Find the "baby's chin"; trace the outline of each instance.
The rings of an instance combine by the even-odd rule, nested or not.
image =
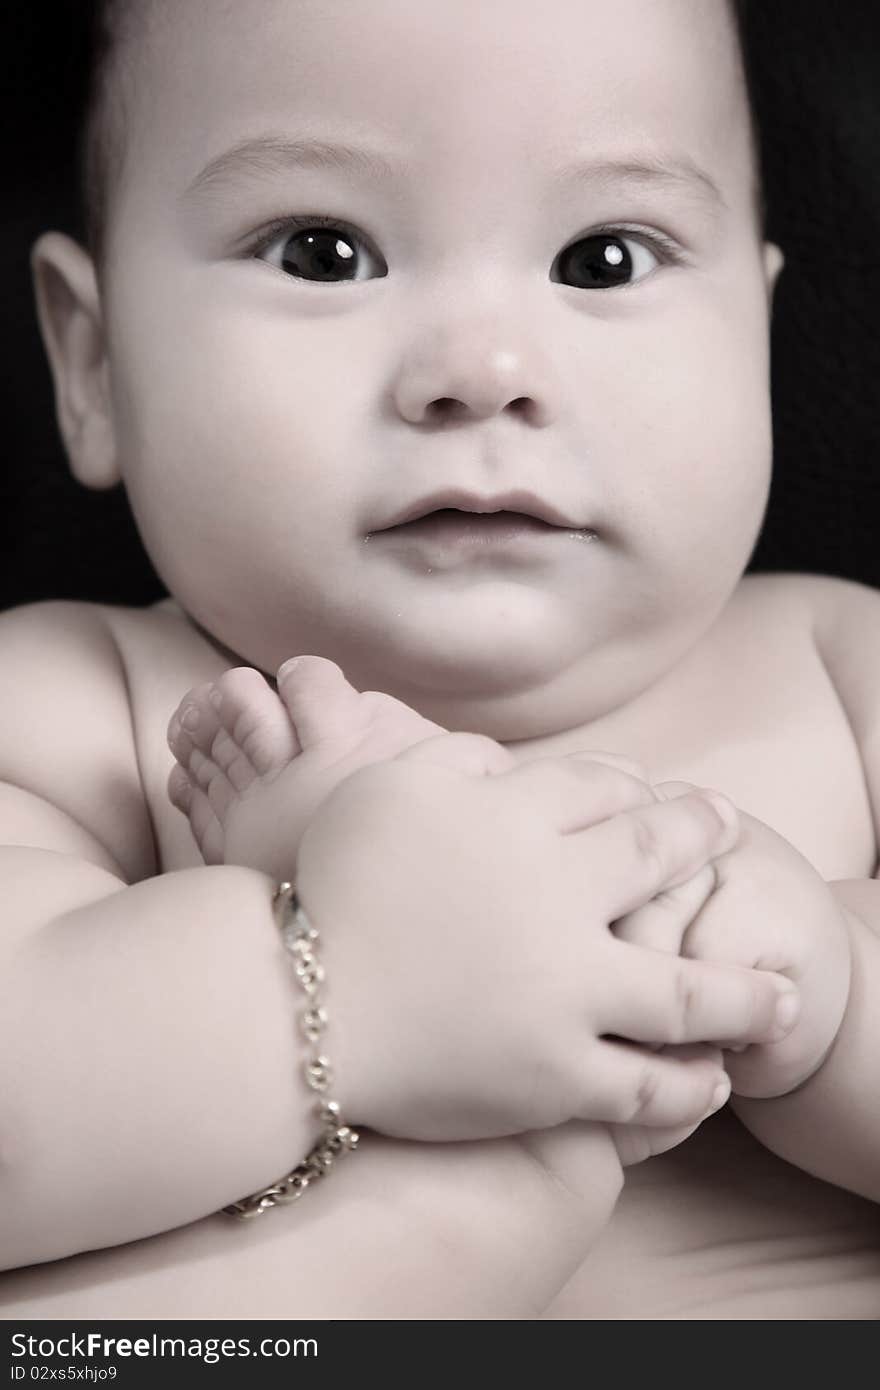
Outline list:
[[[592,644],[587,626],[562,609],[515,594],[492,600],[423,609],[405,608],[374,624],[362,624],[346,634],[347,659],[352,668],[369,678],[373,688],[381,688],[380,681],[391,679],[429,695],[466,701],[505,698],[545,686],[586,654]]]

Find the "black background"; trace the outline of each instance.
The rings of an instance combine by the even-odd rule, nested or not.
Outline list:
[[[749,43],[765,168],[770,236],[781,244],[788,261],[777,290],[772,336],[775,466],[770,508],[752,567],[832,573],[880,586],[880,547],[875,541],[880,515],[880,7],[867,0],[756,0],[750,22]],[[28,261],[30,243],[49,226],[80,234],[74,172],[75,134],[84,85],[86,0],[48,0],[48,4],[5,6],[0,13],[0,40],[4,60],[3,141],[6,204],[0,232],[3,272],[2,357],[3,407],[0,557],[0,606],[49,597],[75,597],[122,603],[146,603],[164,592],[138,542],[122,490],[88,493],[69,478],[56,426],[48,372],[36,328]]]

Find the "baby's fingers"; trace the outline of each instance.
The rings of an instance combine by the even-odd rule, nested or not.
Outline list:
[[[611,966],[614,987],[598,1011],[598,1031],[649,1044],[674,1044],[726,1039],[729,1044],[779,1041],[792,1030],[800,1004],[797,990],[784,977],[768,972],[668,956],[620,942],[613,943],[618,959]]]
[[[602,1039],[591,1056],[583,1099],[575,1117],[610,1123],[656,1127],[673,1127],[696,1124],[725,1103],[730,1093],[729,1081],[721,1064],[721,1053],[704,1047],[665,1052],[656,1052],[616,1039]]]
[[[680,954],[683,940],[691,925],[716,888],[717,878],[713,864],[709,863],[684,883],[659,893],[648,903],[613,923],[614,933],[621,941],[674,955]],[[710,952],[692,954],[710,956]]]
[[[731,849],[738,839],[739,827],[735,808],[721,798],[711,800],[708,792],[693,792],[668,801],[637,806],[569,837],[566,845],[584,879],[584,891],[591,901],[602,905],[610,924],[646,904],[659,893],[688,881],[712,859]]]

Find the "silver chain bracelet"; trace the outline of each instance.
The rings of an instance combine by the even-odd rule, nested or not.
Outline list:
[[[308,999],[308,1006],[300,1020],[301,1029],[311,1048],[305,1066],[305,1078],[309,1087],[318,1094],[317,1110],[322,1129],[321,1138],[298,1165],[284,1177],[261,1190],[223,1208],[224,1213],[242,1219],[250,1219],[276,1205],[289,1204],[299,1199],[311,1184],[329,1173],[338,1157],[356,1149],[360,1135],[346,1124],[338,1104],[327,1095],[334,1081],[329,1059],[321,1052],[319,1044],[327,1024],[327,1015],[320,998],[325,973],[317,954],[319,932],[308,920],[292,884],[286,881],[281,883],[273,896],[273,907],[284,945],[294,958],[295,974]]]

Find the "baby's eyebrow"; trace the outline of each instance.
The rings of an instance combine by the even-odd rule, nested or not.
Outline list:
[[[353,143],[267,134],[245,139],[212,158],[193,179],[181,197],[187,201],[197,199],[240,177],[254,174],[275,175],[297,167],[342,172],[366,182],[392,183],[406,177],[407,151],[363,142]],[[728,207],[717,183],[689,155],[638,154],[612,158],[589,155],[547,171],[551,186],[559,190],[566,183],[580,181],[601,188],[624,185],[691,195],[717,215]]]
[[[550,171],[551,182],[556,188],[571,180],[580,180],[599,187],[621,185],[689,194],[705,205],[708,210],[716,215],[729,209],[723,193],[711,176],[687,155],[664,155],[651,153],[613,158],[596,158],[588,156],[579,161]]]
[[[399,178],[406,159],[405,151],[395,151],[364,143],[332,142],[314,138],[293,138],[283,135],[266,134],[243,140],[211,159],[192,180],[183,194],[184,200],[211,191],[220,185],[241,176],[257,173],[274,174],[296,167],[301,168],[326,169],[358,175],[368,181],[391,182]]]

